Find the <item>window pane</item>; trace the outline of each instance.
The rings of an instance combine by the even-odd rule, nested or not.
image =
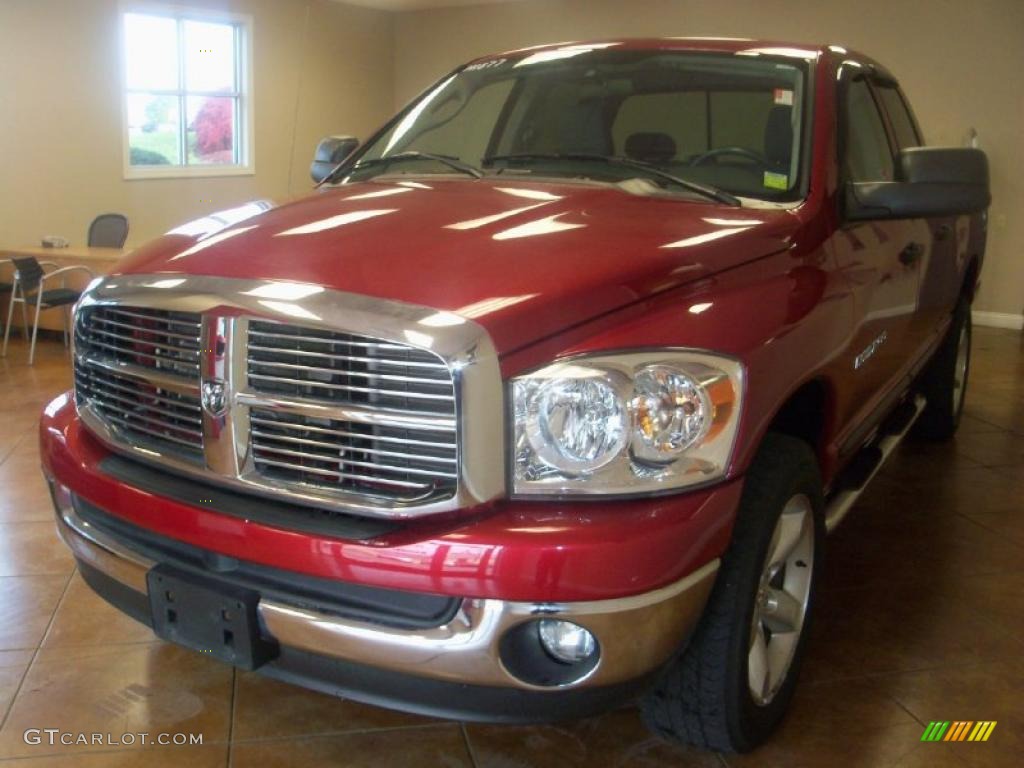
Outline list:
[[[510,79],[482,87],[462,102],[453,101],[441,106],[438,112],[439,127],[424,132],[416,143],[419,151],[460,156],[475,164],[485,155],[493,133],[498,115],[509,94],[514,83]],[[451,119],[455,114],[459,114],[460,120]]]
[[[759,91],[715,91],[710,94],[711,114],[711,149],[726,147],[739,147],[760,153],[764,146],[772,111],[784,113],[787,119],[791,116],[792,92],[788,98],[789,104],[776,102],[775,88]]]
[[[187,100],[189,164],[233,164],[237,162],[235,156],[235,99],[224,97],[189,96]]]
[[[126,75],[128,88],[142,90],[174,90],[178,88],[178,58],[177,23],[173,18],[126,13],[124,22]]]
[[[891,86],[883,86],[876,89],[890,118],[899,148],[915,147],[920,145],[914,125],[903,98],[898,90]]]
[[[130,160],[130,165],[180,165],[179,112],[179,101],[177,97],[148,94],[128,94],[127,99],[127,110]]]
[[[185,32],[186,87],[190,91],[232,91],[236,89],[235,76],[235,38],[233,25],[191,21],[186,21],[184,25]]]
[[[674,143],[675,152],[670,159],[685,158],[707,151],[707,119],[706,108],[707,100],[703,92],[676,91],[663,93],[641,94],[626,98],[620,107],[613,124],[613,139],[617,155],[627,155],[626,147],[630,137],[638,134],[656,132],[669,136]]]
[[[850,181],[892,181],[894,177],[894,161],[882,120],[868,86],[864,80],[855,80],[848,85],[846,97],[846,171]]]

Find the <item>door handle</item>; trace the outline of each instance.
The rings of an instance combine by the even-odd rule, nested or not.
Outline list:
[[[924,246],[918,242],[911,242],[900,252],[899,257],[900,262],[905,266],[909,266],[915,263],[924,254]]]

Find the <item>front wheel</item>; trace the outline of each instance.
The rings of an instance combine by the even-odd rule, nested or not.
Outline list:
[[[946,335],[918,382],[919,389],[926,399],[927,405],[914,427],[914,434],[929,440],[942,441],[953,437],[961,420],[970,369],[970,358],[972,342],[971,304],[963,297],[955,309],[951,323]]]
[[[753,749],[770,735],[785,714],[794,690],[806,644],[821,561],[824,536],[821,481],[814,453],[805,442],[786,435],[771,433],[766,437],[748,473],[730,547],[723,559],[708,605],[692,639],[641,704],[645,720],[653,731],[678,742],[724,751],[743,752]]]

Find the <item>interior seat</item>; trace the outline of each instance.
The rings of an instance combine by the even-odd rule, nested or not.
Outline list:
[[[666,133],[654,132],[638,132],[629,135],[625,143],[625,154],[629,158],[645,162],[657,164],[664,164],[674,159],[677,153],[677,146],[673,138]]]

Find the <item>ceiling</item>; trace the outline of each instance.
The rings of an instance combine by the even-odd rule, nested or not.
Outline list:
[[[391,11],[405,11],[444,7],[479,5],[514,1],[512,0],[334,0],[338,2]]]

